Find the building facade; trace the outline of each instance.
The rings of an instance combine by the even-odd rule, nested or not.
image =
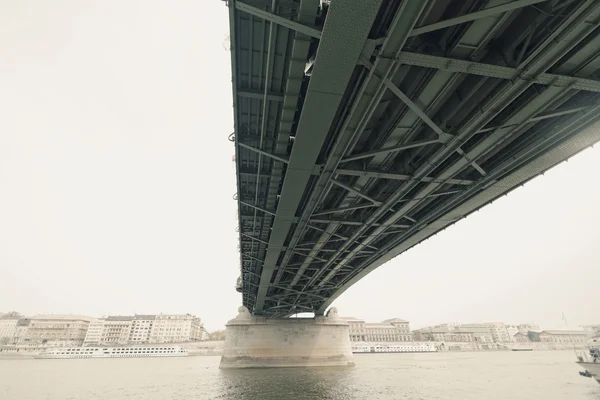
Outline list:
[[[105,319],[94,319],[90,321],[84,342],[84,345],[91,344],[100,344],[102,340],[102,335],[104,327]]]
[[[149,343],[150,341],[151,334],[156,317],[155,315],[135,315],[133,318],[130,337],[129,339],[130,343]]]
[[[155,316],[153,326],[150,332],[150,343],[166,343],[190,341],[198,341],[202,340],[202,334],[203,328],[200,319],[189,314],[182,315],[166,314],[160,314]]]
[[[129,316],[109,316],[104,320],[100,344],[108,345],[127,344],[129,341],[132,328],[133,317]]]
[[[518,326],[516,325],[506,325],[506,330],[510,339],[510,341],[514,342],[517,341],[515,336],[518,332],[519,334]]]
[[[508,343],[513,342],[517,339],[513,336],[519,332],[518,327],[514,325],[506,325],[501,322],[492,322],[490,323],[468,323],[464,324],[452,323],[446,323],[430,327],[422,328],[413,332],[416,340],[423,340],[457,342],[468,342],[472,341],[480,343]]]
[[[85,345],[93,345],[102,344],[107,345],[130,344],[163,343],[184,342],[206,340],[207,334],[200,319],[189,314],[160,314],[156,315],[112,316],[91,321],[85,341]]]
[[[30,318],[27,328],[22,331],[25,331],[23,340],[33,344],[74,347],[82,345],[85,339],[90,322],[92,318],[84,316],[66,315],[38,315]]]
[[[514,336],[514,341],[518,343],[521,343],[530,342],[528,335],[520,332],[517,332]]]
[[[586,336],[590,338],[593,337],[600,337],[600,325],[587,325],[583,327],[586,334]]]
[[[438,327],[431,327],[423,328],[413,331],[414,338],[418,341],[422,341],[451,342],[476,342],[475,335],[471,332],[466,332],[462,331],[458,328],[454,328],[447,326],[440,326]]]
[[[8,313],[0,317],[0,344],[12,342],[15,335],[16,330],[18,322],[20,318],[17,313]]]
[[[586,331],[549,330],[546,330],[539,333],[539,339],[541,342],[564,343],[584,343],[587,339]]]
[[[529,331],[540,332],[541,330],[539,326],[540,325],[532,324],[521,324],[517,326],[518,332],[523,333],[521,334],[527,335]]]
[[[368,323],[361,319],[349,317],[345,319],[349,325],[350,340],[354,342],[366,341],[367,342],[407,342],[413,340],[408,321],[397,318],[389,319],[379,323]]]

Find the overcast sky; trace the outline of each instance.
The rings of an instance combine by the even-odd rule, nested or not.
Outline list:
[[[234,148],[227,138],[233,129],[230,59],[224,45],[228,32],[228,14],[224,3],[216,0],[136,1],[71,0],[47,1],[3,0],[0,21],[0,311],[16,310],[25,313],[74,313],[92,315],[147,313],[194,313],[203,319],[208,329],[220,328],[235,315],[242,298],[233,288],[239,272],[236,227]],[[502,320],[507,323],[536,322],[547,328],[565,328],[560,314],[564,312],[571,328],[584,323],[600,323],[597,283],[600,260],[600,179],[600,151],[592,148],[378,269],[346,292],[335,304],[343,315],[375,321],[395,316],[410,320],[413,327],[450,321],[471,322]]]

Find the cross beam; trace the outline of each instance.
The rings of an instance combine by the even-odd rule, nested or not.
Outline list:
[[[414,36],[434,31],[468,22],[513,10],[534,4],[543,2],[548,0],[519,0],[492,7],[457,17],[424,26],[414,28],[411,32],[409,36]]]
[[[322,35],[320,30],[310,27],[288,19],[278,15],[261,9],[239,1],[235,1],[235,8],[239,10],[268,21],[299,32],[315,38],[320,39]]]
[[[396,60],[407,65],[430,68],[459,73],[464,73],[487,77],[509,80],[521,78],[528,79],[522,76],[523,72],[516,68],[495,65],[444,57],[408,52],[402,52]],[[533,77],[533,82],[544,85],[562,87],[571,87],[572,89],[595,92],[600,92],[600,81],[590,79],[547,73],[543,73]]]
[[[373,170],[342,169],[337,169],[336,174],[344,175],[364,177],[385,179],[405,181],[415,180],[416,178],[410,175],[391,173],[381,171]],[[438,180],[432,177],[425,177],[418,180],[425,182],[443,183],[455,185],[470,185],[474,183],[473,181],[469,180],[454,179],[442,180]],[[313,215],[319,215],[318,213]]]

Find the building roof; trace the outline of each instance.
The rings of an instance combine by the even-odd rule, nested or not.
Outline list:
[[[380,327],[391,328],[389,329],[395,328],[394,326],[388,323],[385,323],[381,322],[379,323],[366,323],[365,326],[368,327]]]
[[[15,315],[6,314],[1,316],[0,317],[1,320],[18,320],[23,317]]]
[[[139,315],[135,314],[133,318],[135,320],[154,320],[156,317],[156,315]]]
[[[352,317],[341,317],[342,320],[351,321],[359,322],[363,322],[364,324],[365,320],[363,319]]]
[[[408,323],[410,322],[399,318],[390,318],[392,319],[387,319],[383,321],[383,323],[387,323],[391,324],[396,323]]]
[[[546,334],[555,335],[586,335],[585,331],[571,330],[545,330],[539,333],[541,334],[546,333]]]
[[[108,316],[106,319],[106,321],[132,321],[134,317],[130,316]]]
[[[31,317],[30,320],[77,320],[90,321],[94,319],[93,317],[84,316],[80,315],[62,314],[40,314]]]

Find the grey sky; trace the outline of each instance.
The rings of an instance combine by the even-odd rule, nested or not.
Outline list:
[[[25,313],[58,312],[94,315],[171,312],[191,312],[203,318],[208,329],[220,328],[234,313],[242,298],[233,288],[239,272],[237,246],[233,146],[226,140],[233,127],[229,54],[222,46],[228,32],[228,11],[221,1],[125,1],[117,2],[70,0],[55,2],[4,0],[0,17],[0,190],[0,310],[17,310]],[[410,320],[414,326],[449,321],[501,320],[513,323],[533,321],[549,327],[562,327],[561,312],[565,313],[571,326],[600,321],[597,294],[600,186],[595,174],[600,168],[600,151],[591,149],[380,268],[345,293],[335,304],[342,314],[377,320],[395,316]]]

